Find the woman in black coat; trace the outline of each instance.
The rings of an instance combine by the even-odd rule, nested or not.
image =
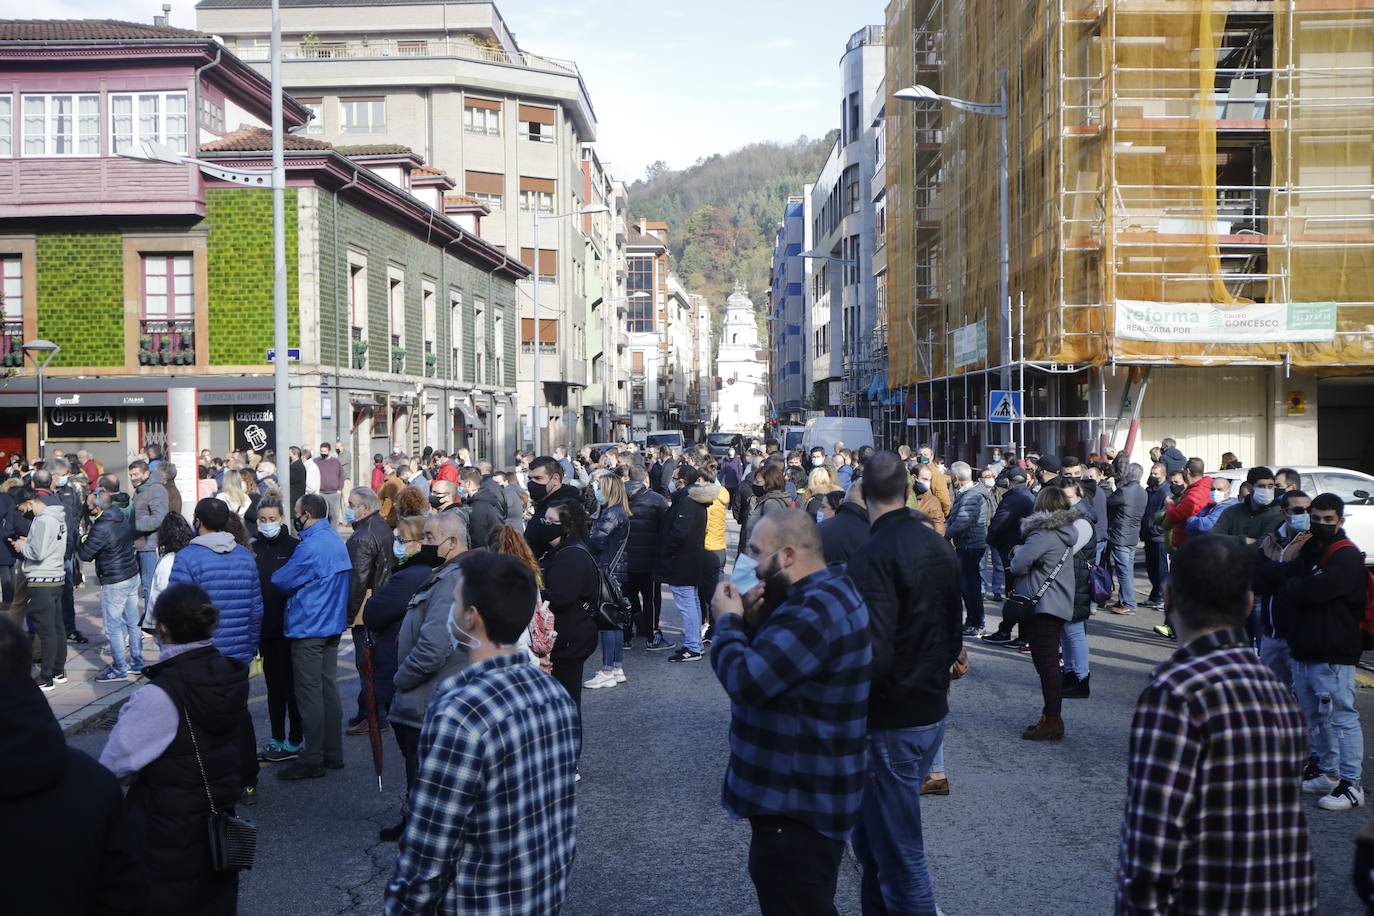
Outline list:
[[[271,576],[287,562],[300,542],[287,530],[279,495],[264,496],[256,507],[257,532],[252,547],[259,573],[264,608],[259,648],[268,700],[269,720],[272,736],[257,753],[258,761],[274,764],[298,757],[303,744],[302,722],[295,696],[290,642],[284,635],[284,616],[288,595],[271,584]]]
[[[554,533],[550,550],[542,561],[544,595],[555,618],[557,637],[550,655],[553,677],[563,685],[579,710],[585,663],[598,646],[598,630],[591,612],[600,596],[600,571],[588,547],[588,517],[580,502],[566,502],[546,508],[541,522]]]
[[[394,678],[398,667],[398,634],[410,600],[442,562],[435,550],[423,551],[420,541],[425,520],[423,516],[405,516],[398,519],[395,531],[392,551],[396,564],[389,578],[366,602],[363,612],[363,621],[373,653],[373,678],[380,725],[386,727],[387,715],[395,690]]]

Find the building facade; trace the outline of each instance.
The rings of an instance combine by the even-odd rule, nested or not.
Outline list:
[[[808,197],[790,197],[775,239],[770,272],[770,284],[767,322],[769,341],[769,390],[772,406],[768,418],[783,424],[801,423],[810,400],[810,363],[807,331],[807,265],[801,255],[805,248],[806,227],[810,224]]]
[[[592,359],[603,343],[592,326],[587,274],[601,249],[585,240],[592,227],[575,213],[590,204],[583,152],[596,138],[596,115],[576,64],[536,55],[520,48],[494,3],[435,0],[379,4],[356,0],[315,0],[287,5],[282,11],[284,85],[317,115],[306,130],[318,138],[342,144],[403,144],[460,183],[462,191],[491,209],[482,226],[485,238],[531,268],[530,278],[519,284],[520,355],[518,368],[521,442],[532,446],[535,419],[546,422],[545,443],[576,442],[589,432],[586,393],[592,379]],[[269,0],[201,0],[197,7],[198,28],[223,38],[227,47],[265,73],[270,31]],[[539,354],[534,353],[534,285],[539,283]],[[541,392],[534,391],[534,360],[540,360]],[[538,418],[531,406],[538,403],[545,412]]]
[[[489,458],[514,445],[515,282],[528,274],[524,266],[434,208],[444,193],[442,176],[405,151],[372,152],[377,172],[315,138],[285,137],[288,312],[293,363],[288,404],[273,402],[271,192],[202,175],[197,167],[121,158],[141,140],[154,140],[218,166],[263,171],[270,166],[267,81],[205,36],[182,30],[93,21],[40,23],[0,23],[0,61],[8,91],[0,99],[31,116],[0,122],[11,156],[0,160],[15,189],[0,205],[0,257],[3,261],[7,387],[0,396],[0,450],[36,454],[36,379],[16,349],[25,340],[44,337],[62,347],[46,372],[45,423],[52,447],[87,448],[114,469],[148,443],[166,444],[167,393],[172,387],[197,389],[199,446],[221,453],[231,448],[272,449],[275,423],[289,424],[291,440],[313,450],[320,442],[342,441],[357,463],[354,480],[373,452],[464,445]],[[288,97],[283,118],[288,129],[305,124],[309,112]],[[226,112],[259,125],[229,130]],[[80,111],[79,122],[63,122],[62,112]],[[463,216],[475,230],[479,213]]]
[[[1374,396],[1374,93],[1374,12],[1361,2],[1240,6],[1109,2],[1080,8],[895,0],[887,6],[888,385],[916,409],[915,438],[971,460],[986,460],[991,445],[1011,443],[1072,455],[1123,443],[1135,416],[1146,444],[1168,436],[1212,466],[1226,450],[1248,465],[1322,463],[1374,469],[1374,417],[1354,406]],[[1009,297],[999,296],[999,119],[893,96],[913,84],[976,103],[1008,98]],[[990,422],[989,409],[1009,389],[1024,405],[1013,424]]]
[[[717,359],[717,369],[721,382],[719,387],[716,426],[720,431],[759,436],[764,434],[767,411],[766,389],[768,365],[766,352],[760,349],[755,307],[744,288],[738,285],[727,299]]]

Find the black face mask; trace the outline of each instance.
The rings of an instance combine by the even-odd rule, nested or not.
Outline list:
[[[430,565],[438,565],[440,561],[437,545],[429,544],[422,544],[417,554],[418,561]]]
[[[542,501],[548,494],[548,485],[530,479],[527,483],[527,490],[531,499],[537,502]]]
[[[929,491],[929,484],[919,479],[913,480],[913,489],[917,495],[923,495]]]
[[[1312,522],[1310,526],[1310,531],[1314,540],[1323,545],[1330,544],[1336,540],[1340,529],[1339,525]]]
[[[1176,497],[1181,497],[1186,490],[1186,484],[1171,484],[1170,487],[1172,494]]]
[[[297,531],[299,532],[304,530],[309,519],[303,516],[296,516],[293,520]]]
[[[437,509],[441,509],[443,506],[443,500],[441,496],[432,493],[429,498],[429,503],[432,508]]]

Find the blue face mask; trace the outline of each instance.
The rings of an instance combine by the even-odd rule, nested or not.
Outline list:
[[[397,560],[404,560],[408,555],[404,545],[402,541],[393,540],[393,554]]]
[[[1310,515],[1305,513],[1304,514],[1288,517],[1288,525],[1290,529],[1295,532],[1306,532],[1310,530],[1311,522]]]
[[[356,511],[351,507],[345,509],[344,517],[345,522],[351,526],[356,523]]]
[[[737,557],[731,575],[731,580],[740,595],[747,593],[759,584],[756,572],[759,563],[746,553],[741,552]]]
[[[599,485],[593,485],[593,490],[596,500],[599,505],[604,505],[608,502],[606,496]]]

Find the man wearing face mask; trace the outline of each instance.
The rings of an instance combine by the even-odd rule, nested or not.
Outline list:
[[[1202,512],[1211,502],[1212,478],[1205,473],[1205,467],[1201,459],[1196,457],[1188,460],[1180,472],[1170,474],[1170,484],[1172,495],[1166,505],[1165,514],[1167,541],[1172,551],[1181,547],[1188,537],[1186,525],[1188,519]]]
[[[367,636],[362,618],[364,605],[385,583],[393,570],[393,531],[380,512],[380,499],[370,487],[356,487],[348,494],[344,518],[354,531],[346,543],[351,569],[348,615],[355,648],[354,658],[359,674],[359,688],[355,715],[348,720],[347,734],[355,736],[367,733],[366,695],[363,685],[362,668],[365,661],[362,648]]]
[[[1327,811],[1343,811],[1364,805],[1364,791],[1360,783],[1364,750],[1363,734],[1355,699],[1355,666],[1360,660],[1363,636],[1360,626],[1368,597],[1369,577],[1361,550],[1344,534],[1344,500],[1332,493],[1323,493],[1311,499],[1309,532],[1298,534],[1281,553],[1281,567],[1275,575],[1282,581],[1275,606],[1278,629],[1288,640],[1294,693],[1306,717],[1316,763],[1304,775],[1303,792],[1320,796],[1317,805]]]
[[[762,913],[835,913],[833,902],[843,850],[858,817],[865,784],[864,752],[865,716],[873,658],[867,609],[852,581],[840,571],[827,569],[817,525],[805,511],[791,509],[760,519],[729,580],[718,585],[712,604],[716,633],[711,662],[731,702],[730,761],[725,778],[722,804],[732,817],[749,820],[752,830],[748,866]]]
[[[911,475],[912,485],[907,500],[907,506],[921,512],[928,520],[937,533],[943,536],[946,530],[946,507],[937,496],[932,485],[934,469],[930,464],[917,464]]]
[[[409,600],[397,636],[398,665],[394,679],[395,689],[388,716],[404,759],[407,785],[413,785],[419,761],[420,731],[430,699],[437,685],[462,669],[468,662],[468,649],[456,643],[449,631],[448,618],[453,607],[457,560],[468,548],[466,530],[457,516],[451,513],[439,513],[426,518],[419,551],[422,562],[438,561],[439,565]]]
[[[1158,609],[1162,607],[1162,588],[1168,573],[1168,553],[1165,547],[1163,516],[1170,490],[1166,483],[1168,475],[1166,465],[1156,461],[1151,467],[1146,487],[1146,504],[1141,521],[1140,536],[1144,545],[1147,576],[1151,586],[1149,596],[1139,604],[1143,607]]]
[[[1252,467],[1247,473],[1247,481],[1252,487],[1250,496],[1221,513],[1212,530],[1213,534],[1229,538],[1245,545],[1255,545],[1276,531],[1285,521],[1283,510],[1276,499],[1276,484],[1273,472],[1267,467]]]
[[[293,677],[304,736],[304,746],[298,760],[277,774],[284,780],[322,777],[327,769],[340,769],[344,766],[342,750],[342,714],[336,679],[338,648],[342,631],[347,627],[351,566],[346,547],[328,519],[329,507],[321,495],[308,493],[296,500],[295,522],[301,541],[287,562],[270,577],[272,585],[289,595],[282,630],[291,643]]]
[[[1265,663],[1286,686],[1292,687],[1291,655],[1286,637],[1278,630],[1277,621],[1283,615],[1276,606],[1282,601],[1278,594],[1283,582],[1282,553],[1298,536],[1310,532],[1310,515],[1311,497],[1298,489],[1285,494],[1284,507],[1285,522],[1274,532],[1261,541],[1257,558],[1254,590],[1257,597],[1257,624],[1260,656]]]
[[[706,507],[692,498],[689,491],[700,479],[699,471],[689,466],[680,464],[673,477],[669,507],[664,515],[659,557],[656,571],[658,580],[668,585],[675,605],[681,616],[684,634],[682,647],[669,657],[670,662],[687,662],[702,658],[702,613],[698,588],[707,560],[705,541],[708,520]]]
[[[489,543],[492,533],[505,522],[505,502],[503,490],[491,475],[483,476],[478,469],[468,468],[461,473],[459,482],[464,494],[464,500],[469,510],[468,525],[470,543],[483,548]]]
[[[531,461],[526,488],[533,503],[533,514],[525,529],[525,538],[536,558],[541,559],[547,553],[556,534],[543,521],[549,507],[581,501],[581,494],[574,487],[564,485],[563,468],[554,457],[542,456]]]
[[[157,531],[169,510],[169,499],[165,486],[154,480],[145,461],[139,458],[128,465],[129,482],[134,489],[134,495],[128,511],[136,533],[135,548],[139,565],[141,584],[140,593],[145,603],[144,612],[149,610],[146,603],[148,589],[159,558]]]
[[[76,629],[74,591],[81,578],[80,561],[76,558],[83,521],[86,516],[84,498],[71,483],[70,467],[66,459],[58,457],[51,462],[50,486],[52,495],[65,509],[68,525],[68,541],[65,558],[66,579],[63,589],[63,620],[68,641],[85,644],[89,640]],[[169,466],[164,463],[162,469]]]

